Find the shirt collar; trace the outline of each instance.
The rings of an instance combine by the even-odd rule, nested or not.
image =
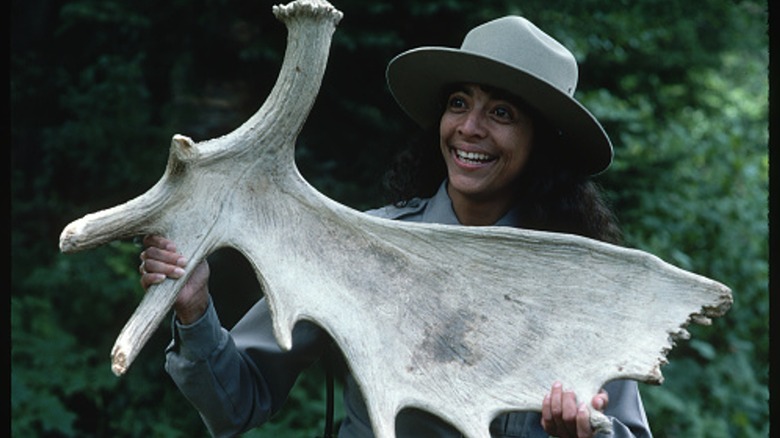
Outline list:
[[[460,225],[446,189],[447,185],[446,179],[440,186],[435,195],[431,197],[425,208],[422,218],[422,222],[436,223],[448,225]],[[510,226],[515,227],[519,226],[520,212],[518,206],[515,205],[502,217],[493,225],[498,226]]]

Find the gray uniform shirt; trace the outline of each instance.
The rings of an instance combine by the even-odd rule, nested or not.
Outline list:
[[[221,326],[212,303],[201,319],[190,325],[183,325],[174,319],[172,341],[166,351],[166,370],[189,401],[195,406],[211,434],[216,437],[230,437],[262,424],[280,409],[299,373],[321,356],[328,341],[324,332],[312,324],[303,322],[296,325],[293,334],[293,349],[287,352],[281,350],[273,335],[270,313],[266,301],[261,298],[229,332]],[[650,431],[636,381],[617,380],[605,384],[610,403],[604,413],[612,420],[613,437],[651,437]],[[429,199],[412,201],[403,208],[388,206],[367,212],[376,216],[405,221],[450,224],[459,224],[443,183],[436,195]],[[367,438],[373,436],[365,403],[357,384],[349,373],[345,376],[344,393],[345,417],[339,430],[338,438]],[[438,418],[423,411],[409,410],[400,413],[396,421],[396,433],[399,438],[418,437],[445,438],[462,436],[459,432]],[[512,412],[498,417],[489,425],[492,437],[548,437],[541,427],[539,412]],[[517,212],[512,209],[494,225],[517,226]]]

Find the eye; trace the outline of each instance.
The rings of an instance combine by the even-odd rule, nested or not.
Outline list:
[[[499,103],[494,106],[491,111],[491,115],[498,121],[506,123],[510,123],[516,120],[519,112],[513,105],[504,103]]]
[[[504,119],[510,119],[512,118],[512,114],[509,109],[508,109],[504,107],[498,107],[493,110],[493,113],[498,117]]]
[[[448,110],[453,111],[458,111],[463,109],[467,107],[467,103],[465,98],[461,93],[457,93],[452,95],[448,98],[447,105]]]

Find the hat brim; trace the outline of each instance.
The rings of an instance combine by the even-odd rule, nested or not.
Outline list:
[[[386,72],[389,89],[401,108],[418,124],[424,128],[432,128],[438,123],[442,113],[440,94],[444,86],[460,83],[476,83],[498,88],[519,97],[536,109],[569,139],[571,149],[581,170],[592,175],[600,173],[611,164],[613,153],[611,141],[601,125],[591,113],[576,100],[533,74],[488,57],[458,49],[443,47],[422,47],[405,52],[395,57],[389,64]]]

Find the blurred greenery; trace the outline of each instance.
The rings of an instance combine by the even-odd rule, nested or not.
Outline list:
[[[768,4],[757,0],[526,0],[428,0],[332,1],[345,15],[336,32],[321,93],[298,142],[297,161],[303,175],[327,196],[361,210],[384,203],[379,176],[392,155],[415,130],[393,102],[384,84],[384,66],[398,52],[420,45],[458,45],[466,31],[477,24],[508,13],[524,15],[572,48],[582,67],[578,97],[604,124],[615,144],[615,164],[598,179],[610,196],[625,231],[627,245],[648,251],[680,267],[720,281],[733,289],[734,307],[710,326],[688,326],[692,336],[671,351],[662,386],[640,386],[651,425],[657,437],[767,437],[769,429],[768,150]],[[12,230],[11,235],[11,434],[16,437],[206,437],[201,420],[163,371],[163,350],[170,337],[166,327],[158,331],[124,378],[111,375],[108,356],[112,343],[143,294],[136,273],[139,248],[131,242],[118,242],[87,252],[62,256],[56,247],[64,225],[84,214],[121,203],[145,191],[162,176],[171,136],[179,132],[200,141],[228,133],[256,111],[275,80],[284,51],[286,30],[271,14],[272,2],[257,0],[23,0],[12,0],[10,73]],[[299,380],[286,407],[270,424],[246,436],[312,437],[321,433],[325,410],[322,369],[316,366]],[[215,301],[224,323],[229,327],[261,293],[245,260],[229,249],[212,254]]]

